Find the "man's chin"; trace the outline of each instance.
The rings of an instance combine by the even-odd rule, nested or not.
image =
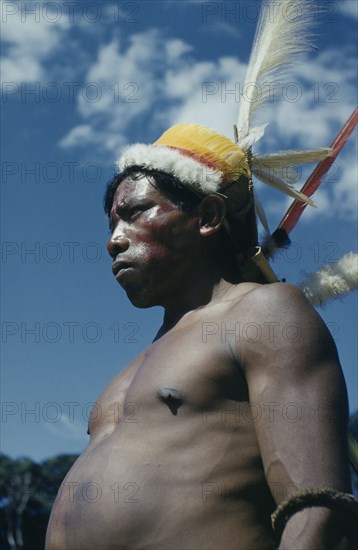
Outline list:
[[[128,298],[134,307],[143,309],[153,307],[159,304],[155,301],[154,301],[152,297],[145,293],[142,288],[139,288],[134,285],[127,284],[124,288]]]

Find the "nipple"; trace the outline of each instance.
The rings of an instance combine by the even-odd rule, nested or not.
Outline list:
[[[183,401],[180,392],[174,388],[168,387],[160,387],[158,391],[158,395],[161,401],[165,402],[168,406],[173,415],[177,415],[178,410],[181,405]]]

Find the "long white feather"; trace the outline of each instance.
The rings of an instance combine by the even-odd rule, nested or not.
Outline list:
[[[260,156],[252,155],[252,170],[255,174],[260,170],[266,172],[268,172],[280,179],[288,185],[296,184],[299,179],[300,173],[295,167],[304,164],[314,163],[324,159],[332,155],[332,149],[328,148],[321,148],[302,151],[289,151],[281,152]]]
[[[276,153],[259,156],[253,154],[252,161],[253,165],[264,168],[279,168],[317,162],[333,155],[333,150],[330,148],[317,148],[319,149],[302,150],[298,151],[294,150],[282,151]]]
[[[306,279],[298,284],[310,302],[315,305],[322,305],[329,300],[339,297],[358,288],[358,254],[351,252],[342,257],[338,262],[324,266],[318,272],[307,274]]]
[[[311,0],[273,0],[263,3],[256,31],[242,95],[237,125],[238,131],[238,144],[246,149],[253,114],[272,96],[272,90],[279,88],[279,81],[285,70],[305,52],[311,48],[307,42],[309,26],[314,19]]]
[[[312,200],[302,193],[296,190],[292,186],[292,181],[285,181],[282,177],[281,170],[279,173],[273,169],[269,168],[261,168],[252,166],[252,172],[254,175],[265,183],[294,198],[315,207],[316,206]]]

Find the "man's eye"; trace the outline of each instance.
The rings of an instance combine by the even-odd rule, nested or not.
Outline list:
[[[131,208],[128,212],[127,218],[131,221],[137,218],[145,209],[144,207],[134,207],[136,208]]]
[[[131,209],[129,215],[130,213],[130,218],[133,218],[134,217],[141,212],[141,210],[137,208],[133,208],[135,209]]]
[[[128,222],[134,221],[143,211],[147,209],[146,207],[139,206],[137,207],[120,209],[118,213],[119,219],[121,219]],[[117,224],[118,219],[117,218],[110,220],[109,225],[109,233],[112,234]]]

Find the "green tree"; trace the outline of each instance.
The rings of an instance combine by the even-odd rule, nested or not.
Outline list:
[[[78,455],[61,455],[45,460],[39,465],[28,458],[12,459],[5,455],[0,455],[0,539],[1,547],[10,550],[38,550],[44,547],[46,529],[52,506],[61,483],[66,474],[76,459]]]

